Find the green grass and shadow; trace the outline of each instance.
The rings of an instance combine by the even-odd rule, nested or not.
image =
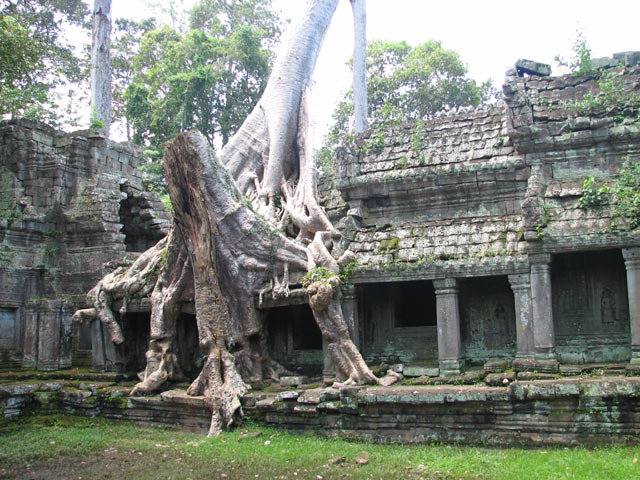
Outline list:
[[[337,478],[368,479],[372,478],[475,479],[625,479],[640,478],[640,446],[606,446],[595,448],[552,448],[536,449],[467,447],[443,445],[423,445],[417,446],[379,445],[290,434],[253,424],[215,438],[180,431],[138,426],[130,423],[58,415],[28,417],[3,424],[0,430],[0,478],[102,478],[173,479],[221,478],[328,479]],[[367,464],[361,465],[353,460],[363,450],[372,456]]]

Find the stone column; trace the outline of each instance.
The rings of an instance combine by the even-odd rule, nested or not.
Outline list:
[[[37,367],[38,355],[38,340],[39,332],[38,311],[37,304],[32,302],[28,302],[24,309],[24,326],[23,349],[23,354],[22,367],[26,369],[34,369]]]
[[[37,370],[55,370],[59,369],[61,332],[60,317],[60,306],[53,300],[42,300],[38,309],[38,322],[39,326],[38,345],[38,359]]]
[[[461,336],[460,331],[460,318],[458,296],[458,285],[455,277],[433,281],[435,289],[437,313],[438,347],[439,364],[441,376],[446,376],[459,374],[463,365]]]
[[[633,365],[640,365],[640,247],[621,249],[625,263],[627,278],[627,284],[629,309],[631,340],[631,348],[632,350],[630,362]]]
[[[97,370],[104,370],[106,362],[102,324],[98,319],[91,321],[90,328],[92,352],[93,367]]]
[[[59,369],[72,368],[73,348],[73,327],[72,316],[76,309],[72,303],[64,302],[60,311],[60,336],[59,359]]]
[[[551,266],[551,254],[539,254],[530,256],[530,273],[534,344],[536,361],[540,362],[551,362],[557,366],[555,354],[555,338],[552,303]],[[549,367],[554,366],[550,363]]]
[[[99,320],[93,320],[91,324],[92,355],[94,368],[98,370],[113,372],[117,372],[124,371],[125,364],[123,354],[123,347],[115,345],[111,340],[110,336],[107,330]]]
[[[508,278],[514,295],[515,307],[517,348],[516,357],[514,363],[514,369],[519,364],[524,365],[533,361],[534,357],[534,338],[532,316],[532,305],[530,276],[525,274],[519,275],[509,275]]]
[[[361,351],[360,328],[359,324],[357,296],[355,286],[352,285],[343,287],[342,291],[341,306],[344,318],[350,332],[352,340],[357,348]]]
[[[116,345],[112,340],[106,328],[103,328],[105,363],[104,370],[112,372],[123,372],[125,369],[125,364],[123,354],[123,345]]]
[[[335,365],[332,357],[329,352],[328,347],[328,343],[323,337],[322,344],[323,366],[323,382],[327,385],[331,385],[335,381],[336,373]]]

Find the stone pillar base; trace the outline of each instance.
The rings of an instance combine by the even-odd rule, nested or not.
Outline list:
[[[536,370],[536,360],[532,357],[517,357],[512,364],[512,368],[516,371],[531,371]]]
[[[547,348],[537,347],[536,351],[534,356],[537,361],[541,361],[546,362],[548,361],[557,363],[557,359],[555,351],[555,347],[551,347]]]
[[[37,366],[37,370],[42,371],[52,371],[59,370],[59,363],[57,360],[51,361],[40,360]]]
[[[629,363],[632,365],[640,367],[640,352],[638,352],[634,351],[633,353],[632,351],[632,355]]]
[[[36,369],[37,363],[35,359],[29,358],[27,358],[22,360],[22,368],[32,370]]]
[[[559,370],[559,364],[556,360],[552,360],[536,359],[535,362],[535,367],[534,369],[540,372],[545,373],[557,373]]]
[[[464,365],[464,360],[439,360],[439,370],[440,376],[445,377],[453,376],[455,375],[459,375]]]

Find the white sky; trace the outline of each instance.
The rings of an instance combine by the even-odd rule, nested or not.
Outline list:
[[[405,40],[412,46],[432,39],[441,41],[445,48],[457,51],[469,70],[469,76],[481,82],[491,77],[496,87],[501,87],[505,72],[520,57],[551,64],[555,73],[560,73],[554,61],[555,55],[569,56],[578,29],[582,31],[595,57],[610,56],[614,53],[629,50],[640,50],[640,39],[638,35],[640,16],[640,0],[609,0],[605,2],[589,0],[533,0],[527,1],[509,0],[439,0],[367,0],[367,40],[378,39],[396,41]],[[352,53],[353,45],[352,15],[349,0],[341,0],[328,33],[317,65],[314,91],[316,124],[321,136],[326,129],[337,101],[349,87],[350,74],[346,64]],[[113,0],[113,17],[143,16],[143,0]],[[305,0],[273,0],[275,9],[281,12],[283,18],[295,19],[305,6]],[[194,0],[185,0],[187,6]]]

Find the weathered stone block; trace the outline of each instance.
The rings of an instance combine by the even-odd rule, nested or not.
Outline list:
[[[280,379],[280,385],[285,386],[297,386],[302,385],[309,382],[308,378],[307,377],[299,376],[281,376]]]
[[[277,396],[277,400],[280,401],[297,401],[300,395],[297,391],[287,391],[283,392],[280,392]]]
[[[489,386],[506,386],[510,384],[516,380],[516,372],[504,372],[502,373],[491,373],[486,376],[485,381]]]
[[[403,370],[403,375],[409,377],[421,377],[419,376],[435,377],[439,376],[440,372],[439,367],[433,367],[414,365],[406,365]]]

